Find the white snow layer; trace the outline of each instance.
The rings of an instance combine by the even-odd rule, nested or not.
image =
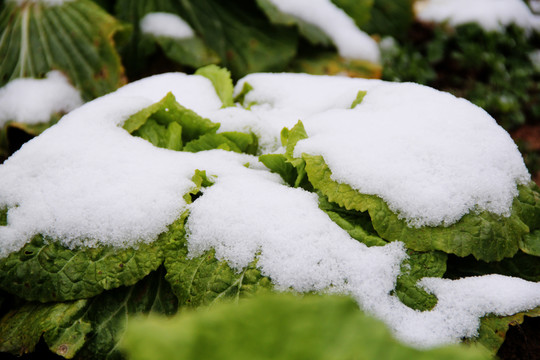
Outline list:
[[[359,29],[356,25],[353,19],[348,16],[344,11],[336,6],[329,0],[269,0],[282,12],[291,15],[308,23],[316,26],[329,36],[332,41],[337,48],[340,55],[347,58],[367,60],[376,63],[380,62],[380,55],[377,43],[367,34]]]
[[[155,36],[162,36],[177,39],[189,38],[194,37],[194,31],[184,20],[175,14],[161,12],[147,13],[140,21],[141,31],[146,34],[151,34]]]
[[[83,104],[83,102],[77,89],[72,86],[64,75],[58,71],[52,71],[47,74],[45,79],[19,78],[11,81],[0,89],[0,126],[10,120],[29,124],[33,124],[43,122],[48,122],[53,114],[58,113],[66,113]]]
[[[406,307],[391,293],[406,253],[401,242],[369,248],[353,239],[321,211],[315,194],[283,185],[281,179],[264,168],[255,157],[217,150],[191,154],[156,148],[144,140],[130,135],[120,127],[127,117],[172,92],[180,103],[205,117],[227,119],[222,128],[264,131],[268,142],[277,137],[281,129],[276,125],[262,126],[264,121],[291,126],[299,119],[303,121],[312,140],[301,141],[298,146],[324,155],[333,171],[348,183],[355,184],[355,177],[370,178],[365,173],[376,172],[371,181],[381,181],[383,174],[396,179],[384,184],[392,189],[388,194],[400,200],[401,192],[412,186],[412,192],[428,191],[433,202],[447,201],[446,191],[457,197],[463,191],[484,205],[484,199],[497,200],[494,192],[515,193],[516,183],[526,181],[528,176],[515,146],[489,116],[463,100],[414,84],[391,84],[380,81],[298,75],[259,74],[249,76],[237,85],[237,93],[247,80],[255,89],[247,95],[247,101],[259,101],[250,111],[237,108],[224,109],[210,81],[204,77],[179,74],[165,74],[138,81],[72,111],[56,125],[26,144],[0,167],[0,207],[8,207],[8,225],[0,227],[1,257],[19,249],[35,234],[40,233],[58,239],[68,246],[111,244],[117,246],[130,246],[153,240],[187,209],[191,212],[188,219],[188,246],[192,257],[214,247],[218,258],[227,260],[232,267],[240,269],[257,258],[257,266],[281,289],[336,292],[352,295],[364,310],[384,320],[401,340],[420,347],[451,343],[476,334],[480,317],[488,313],[512,314],[540,305],[540,284],[503,276],[488,276],[458,280],[424,279],[419,284],[438,296],[439,302],[433,310],[421,312]],[[195,185],[190,181],[195,169],[205,170],[216,179],[193,204],[187,205],[181,196]],[[368,90],[364,101],[354,109],[349,109],[359,90]],[[442,184],[440,172],[451,178]],[[412,152],[412,156],[400,156],[400,152]],[[463,177],[469,180],[466,184],[456,180]],[[454,157],[467,164],[462,168]],[[353,160],[350,151],[358,152]],[[368,142],[364,147],[354,144]]]
[[[477,23],[486,30],[493,30],[502,31],[506,25],[514,24],[527,30],[540,29],[540,17],[533,14],[524,1],[520,0],[422,0],[415,3],[415,7],[417,18],[423,21],[440,23],[447,21],[451,25],[456,26],[468,23]]]
[[[508,216],[512,202],[517,193],[516,183],[527,183],[530,178],[517,147],[508,134],[485,111],[469,102],[431,88],[411,83],[389,83],[376,80],[318,77],[300,74],[253,74],[243,78],[237,88],[245,81],[255,88],[245,96],[248,103],[254,101],[258,104],[251,107],[251,112],[271,127],[270,118],[280,126],[292,127],[300,118],[305,126],[309,138],[299,142],[294,153],[299,157],[303,152],[314,155],[322,155],[332,171],[334,180],[348,184],[362,193],[378,195],[388,203],[391,209],[414,225],[447,225],[455,222],[470,211],[485,210]],[[362,103],[353,109],[349,109],[359,90],[368,91]]]

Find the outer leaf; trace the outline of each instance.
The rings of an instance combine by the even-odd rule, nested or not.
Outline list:
[[[533,232],[525,235],[520,243],[520,249],[524,252],[531,255],[540,257],[540,235],[540,230],[536,230]]]
[[[160,36],[154,38],[168,58],[182,65],[185,65],[193,68],[197,68],[211,64],[215,64],[220,62],[220,60],[216,53],[205,45],[201,39],[197,37],[182,39],[177,39]]]
[[[351,237],[363,243],[368,246],[384,246],[388,242],[378,236],[374,229],[368,214],[342,208],[337,205],[337,204],[329,202],[326,197],[319,194],[319,206],[335,223],[348,232]]]
[[[382,70],[381,66],[367,61],[343,58],[337,54],[332,52],[318,52],[316,53],[308,53],[295,58],[291,63],[288,69],[289,71],[307,73],[317,75],[345,75],[349,77],[370,78],[379,79],[382,75]]]
[[[148,73],[149,64],[151,55],[155,53],[156,49],[155,43],[156,39],[142,34],[140,26],[140,21],[147,13],[154,12],[175,12],[175,8],[171,0],[147,0],[143,1],[137,0],[117,0],[111,5],[111,1],[107,0],[109,7],[114,7],[114,14],[116,18],[127,23],[132,30],[129,38],[120,48],[122,59],[128,75],[130,79],[142,77]],[[160,44],[166,55],[172,57],[174,61],[179,49],[171,49],[169,44]]]
[[[331,45],[332,43],[331,39],[320,29],[317,26],[304,21],[303,20],[292,15],[281,12],[270,0],[256,0],[257,5],[261,8],[269,19],[274,24],[288,26],[297,26],[300,33],[303,36],[313,44],[317,44],[327,46]]]
[[[446,270],[446,264],[447,256],[445,253],[434,251],[436,252],[421,253],[409,250],[408,251],[409,258],[402,263],[401,269],[401,273],[397,279],[395,293],[404,304],[414,309],[422,311],[431,310],[437,303],[437,298],[416,285],[419,280],[425,277],[442,277]]]
[[[486,348],[495,355],[505,340],[506,334],[510,326],[518,326],[523,323],[525,316],[534,317],[540,317],[540,307],[528,311],[509,316],[502,317],[493,315],[489,315],[481,319],[481,324],[478,332],[478,336],[475,340]]]
[[[124,285],[132,285],[158,267],[163,262],[162,242],[166,241],[168,233],[161,235],[160,239],[150,244],[140,244],[138,249],[117,249],[109,247],[70,249],[44,238],[40,235],[36,236],[19,251],[0,260],[0,287],[27,300],[35,300],[43,302],[52,301],[62,301],[92,297],[104,291]]]
[[[292,164],[287,161],[287,157],[283,154],[266,154],[259,156],[259,160],[269,169],[273,172],[279,174],[287,184],[294,187],[297,179],[298,179],[298,173],[296,169]]]
[[[518,204],[519,215],[525,223],[530,228],[531,232],[534,230],[540,229],[540,188],[534,183],[530,183],[528,187],[521,187],[518,197]]]
[[[364,25],[368,23],[371,17],[371,11],[375,0],[331,0],[334,4],[345,11],[349,16],[355,20],[355,22],[359,28],[363,28]]]
[[[490,359],[489,355],[478,349],[455,345],[437,349],[423,351],[407,347],[393,338],[383,323],[363,314],[351,299],[327,296],[310,296],[303,298],[283,295],[263,296],[243,301],[238,304],[220,304],[208,310],[184,313],[172,319],[154,318],[140,318],[130,323],[122,346],[131,360],[148,359],[232,359],[277,359],[312,360],[363,359],[367,360],[392,359],[438,359]]]
[[[20,355],[25,353],[32,352],[43,334],[49,338],[53,338],[63,329],[69,328],[73,326],[74,322],[78,324],[76,329],[72,328],[72,334],[78,334],[72,338],[80,339],[90,332],[90,327],[88,323],[77,321],[87,306],[88,300],[79,300],[74,302],[48,304],[28,303],[22,306],[12,310],[0,320],[0,351]],[[61,343],[55,342],[51,349],[54,352],[64,355],[70,354],[78,349],[82,344],[77,341],[74,342],[67,338],[63,338]]]
[[[236,0],[232,3],[215,0],[175,0],[174,2],[178,7],[178,13],[186,20],[209,47],[215,51],[222,60],[222,64],[230,70],[234,78],[239,78],[249,73],[267,71],[282,71],[296,53],[297,36],[295,31],[284,27],[272,26],[262,12],[252,0]]]
[[[0,87],[15,78],[22,77],[40,78],[53,69],[60,70],[66,74],[72,82],[82,93],[84,99],[89,100],[112,91],[125,83],[122,66],[114,45],[113,37],[122,27],[116,20],[91,1],[87,0],[68,1],[59,6],[50,6],[43,2],[22,2],[20,6],[15,2],[7,2],[0,18],[0,27],[3,31],[0,40],[0,52],[3,56],[0,62]]]
[[[227,69],[219,67],[215,65],[209,65],[205,67],[198,69],[195,73],[195,75],[200,75],[205,77],[209,79],[212,83],[217,93],[223,104],[223,107],[227,107],[234,106],[233,98],[234,88],[230,73]]]
[[[458,222],[450,226],[412,228],[390,210],[384,201],[377,196],[361,194],[348,185],[335,182],[331,177],[331,172],[321,156],[314,156],[303,154],[309,181],[331,201],[336,203],[345,208],[362,212],[369,211],[375,230],[382,238],[390,241],[399,240],[404,242],[409,249],[422,252],[436,250],[455,254],[462,257],[472,254],[475,258],[486,261],[497,261],[507,257],[512,257],[518,250],[519,242],[529,229],[518,216],[520,203],[519,199],[515,199],[512,214],[507,218],[484,212],[477,214],[470,213],[466,215]],[[520,191],[524,191],[524,187],[520,187]]]
[[[158,313],[172,316],[177,310],[177,301],[168,284],[163,278],[163,268],[152,273],[133,286],[120,288],[102,294],[92,300],[81,319],[92,324],[93,331],[80,352],[78,358],[87,359],[123,359],[122,355],[118,349],[118,344],[124,334],[126,326],[132,317],[137,314]]]
[[[397,38],[405,38],[407,35],[410,27],[414,21],[415,17],[413,9],[413,4],[415,0],[374,0],[369,22],[361,26],[365,31],[374,34],[378,34],[383,36],[388,35]]]
[[[216,259],[212,250],[198,257],[193,258],[189,257],[185,241],[177,238],[175,242],[171,243],[166,253],[165,266],[167,270],[166,278],[179,300],[180,305],[195,307],[212,304],[223,300],[238,299],[251,296],[261,290],[273,288],[268,278],[261,275],[254,262],[240,272],[231,269],[227,263]]]

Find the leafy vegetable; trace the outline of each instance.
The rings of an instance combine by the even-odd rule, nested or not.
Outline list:
[[[71,358],[84,342],[84,338],[91,330],[90,324],[81,320],[80,317],[87,306],[89,300],[80,300],[73,302],[59,302],[51,304],[27,303],[18,308],[12,310],[0,320],[0,339],[4,339],[0,344],[0,351],[21,355],[32,352],[42,336],[44,336],[52,351],[67,358]]]
[[[206,44],[218,54],[224,66],[231,70],[233,77],[238,78],[250,72],[265,71],[275,71],[281,69],[292,59],[296,52],[297,38],[293,31],[283,27],[272,26],[254,2],[245,0],[238,1],[234,7],[215,0],[200,0],[196,1],[178,1],[178,11],[185,20],[189,22],[196,32],[201,35]]]
[[[2,33],[0,44],[0,53],[5,54],[0,65],[0,86],[17,77],[31,77],[40,78],[53,69],[62,70],[81,92],[84,99],[89,100],[113,91],[125,83],[120,59],[115,49],[114,38],[115,34],[124,29],[118,21],[89,0],[66,1],[62,5],[50,6],[44,2],[7,2],[0,16],[0,29]]]
[[[309,41],[313,44],[327,46],[331,45],[331,40],[324,32],[317,27],[298,18],[282,12],[269,0],[255,0],[259,6],[265,13],[273,24],[289,26],[296,25],[300,33]]]
[[[141,244],[138,249],[131,248],[120,250],[110,246],[106,247],[71,249],[65,247],[56,242],[38,235],[20,250],[0,260],[0,285],[4,290],[22,297],[27,300],[36,300],[41,302],[74,300],[92,297],[104,291],[125,285],[132,285],[157,268],[163,261],[162,244],[167,236],[150,244]]]
[[[503,317],[492,315],[484,317],[481,321],[481,325],[478,332],[477,341],[494,354],[496,354],[498,350],[505,340],[505,336],[511,325],[512,326],[518,326],[523,323],[525,316],[532,317],[536,317],[540,316],[540,307],[526,312],[516,314],[512,316]]]

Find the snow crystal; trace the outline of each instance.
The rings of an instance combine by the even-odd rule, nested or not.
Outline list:
[[[298,0],[294,1],[286,0],[269,0],[282,12],[291,15],[316,26],[329,36],[337,48],[340,55],[346,58],[360,59],[378,63],[380,56],[377,44],[369,35],[358,29],[353,19],[348,16],[345,12],[336,6],[329,0]]]
[[[11,81],[0,89],[0,127],[9,120],[31,124],[43,122],[48,122],[53,114],[58,113],[66,113],[83,104],[83,102],[77,89],[72,86],[64,75],[58,71],[52,71],[47,74],[45,79],[19,78]]]
[[[175,14],[159,12],[147,13],[140,21],[141,31],[146,34],[151,34],[155,36],[162,36],[177,39],[189,38],[194,37],[194,31],[185,21]]]
[[[456,26],[468,23],[477,23],[486,30],[495,30],[502,31],[506,25],[515,24],[527,30],[540,29],[540,17],[533,14],[524,1],[520,0],[422,0],[415,3],[415,9],[418,18],[423,21],[440,23],[447,21],[451,25]]]

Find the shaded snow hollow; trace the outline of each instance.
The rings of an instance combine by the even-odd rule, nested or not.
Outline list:
[[[441,23],[446,21],[451,25],[456,26],[468,23],[476,23],[488,31],[493,30],[502,31],[506,25],[514,24],[526,30],[540,30],[540,16],[534,15],[523,0],[420,0],[415,3],[415,7],[417,18],[423,21]]]
[[[177,39],[181,39],[194,37],[194,31],[185,21],[176,14],[160,12],[147,13],[140,21],[141,31],[146,34],[151,34],[155,36],[162,36]]]
[[[15,121],[30,124],[34,124],[42,122],[48,122],[54,113],[66,113],[83,104],[81,96],[77,89],[71,85],[66,77],[60,71],[52,71],[47,74],[45,79],[19,78],[11,81],[0,89],[0,126],[9,121]]]
[[[401,192],[428,191],[433,203],[446,202],[450,190],[455,196],[466,192],[465,202],[474,206],[491,206],[491,202],[499,202],[499,212],[507,214],[516,185],[529,179],[521,158],[510,138],[488,115],[471,104],[435,90],[412,84],[393,84],[380,81],[287,74],[252,74],[237,85],[237,92],[246,80],[256,89],[248,94],[247,100],[260,102],[249,111],[239,107],[224,109],[210,81],[203,77],[180,74],[163,74],[132,83],[113,93],[86,104],[67,115],[56,125],[25,145],[0,167],[0,206],[9,206],[8,225],[0,227],[1,257],[19,249],[35,234],[41,233],[58,239],[68,246],[112,244],[116,246],[130,246],[142,241],[152,241],[187,208],[191,211],[188,220],[188,244],[191,256],[215,247],[217,256],[239,270],[257,257],[262,273],[271,277],[279,290],[291,288],[301,291],[330,291],[348,294],[356,298],[361,308],[385,321],[400,339],[420,347],[450,343],[475,334],[480,317],[488,313],[511,314],[540,305],[540,284],[503,276],[489,276],[452,280],[429,278],[420,283],[439,297],[439,302],[432,311],[420,312],[412,310],[390,295],[406,253],[401,242],[369,248],[353,239],[321,211],[315,194],[285,186],[278,176],[269,172],[252,156],[216,150],[192,154],[159,149],[142,139],[131,136],[120,127],[127,117],[172,92],[181,104],[214,121],[223,121],[222,130],[252,130],[263,136],[268,150],[280,147],[270,141],[277,138],[282,125],[292,127],[301,118],[311,138],[298,143],[300,150],[323,154],[334,172],[344,181],[355,185],[357,174],[375,172],[374,178],[361,177],[365,181],[379,182],[384,176],[397,177],[384,183],[391,190],[387,193],[397,205],[404,196]],[[181,196],[195,185],[190,180],[196,168],[216,176],[215,183],[188,207]],[[463,204],[449,202],[445,214],[436,206],[441,222]],[[359,90],[368,90],[364,101],[354,109],[349,109]],[[442,185],[440,173],[453,175]],[[424,200],[420,195],[418,206],[424,211]],[[357,151],[354,159],[348,154]]]

